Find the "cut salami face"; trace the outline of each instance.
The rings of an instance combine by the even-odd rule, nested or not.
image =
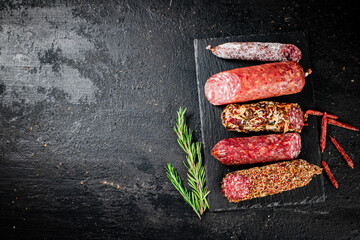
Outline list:
[[[272,43],[264,42],[229,42],[217,46],[212,49],[210,45],[206,48],[212,51],[212,53],[218,57],[225,59],[237,59],[241,60],[262,61],[293,61],[300,62],[302,55],[301,50],[293,44]]]
[[[297,132],[302,130],[301,129],[303,128],[304,124],[304,115],[302,111],[296,106],[291,106],[289,110],[288,111],[289,118],[290,124],[289,128],[292,129]]]
[[[283,50],[288,61],[294,61],[299,62],[301,60],[302,56],[301,50],[297,47],[295,45],[289,44],[285,44],[287,45],[283,46]]]
[[[248,195],[250,187],[250,182],[247,178],[240,174],[236,173],[229,175],[228,177],[223,179],[222,186],[223,184],[222,192],[226,198],[231,199],[240,199],[244,198]]]
[[[301,132],[306,119],[299,105],[295,103],[281,103],[269,101],[260,101],[262,102],[247,104],[230,104],[225,107],[221,115],[222,123],[227,131],[228,130],[242,132],[257,132],[262,131],[285,132]]]
[[[287,62],[278,62],[265,64],[254,66],[235,69],[218,73],[210,77],[205,84],[205,95],[211,104],[216,105],[222,105],[232,103],[237,103],[260,99],[292,94],[300,92],[303,88],[305,84],[305,75],[302,67],[296,62],[291,61]]]
[[[310,182],[314,176],[322,173],[322,168],[315,165],[310,164],[306,161],[301,159],[288,161],[243,170],[232,172],[226,175],[222,182],[222,192],[225,197],[228,198],[229,202],[237,202],[276,194],[282,192],[305,186],[310,183]]]
[[[217,143],[212,150],[211,155],[224,165],[237,165],[261,163],[293,159],[299,156],[301,149],[301,136],[297,133],[287,133],[283,134],[274,134],[258,136],[224,139]]]

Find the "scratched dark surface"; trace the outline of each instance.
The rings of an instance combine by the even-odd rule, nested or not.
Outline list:
[[[233,171],[245,169],[257,166],[263,166],[264,164],[236,166],[225,166],[215,159],[211,154],[211,150],[220,140],[228,138],[241,137],[270,134],[272,132],[248,133],[240,133],[232,131],[226,131],[221,122],[221,116],[224,106],[214,106],[205,98],[204,87],[207,79],[214,74],[224,71],[237,68],[262,64],[264,62],[232,60],[226,60],[218,58],[205,48],[209,45],[214,46],[227,42],[277,42],[294,44],[302,50],[302,60],[299,62],[305,70],[311,68],[310,56],[308,38],[306,32],[289,32],[278,34],[268,34],[237,36],[222,38],[198,39],[194,40],[196,70],[198,89],[202,139],[204,154],[204,162],[206,174],[207,186],[212,193],[208,198],[209,203],[212,207],[211,210],[216,211],[236,210],[240,209],[292,205],[323,202],[325,199],[323,181],[322,175],[314,177],[310,184],[304,187],[274,195],[231,204],[222,194],[220,190],[222,180],[226,174]],[[311,118],[306,123],[310,126],[303,128],[301,134],[302,148],[298,159],[304,159],[313,164],[321,166],[321,161],[317,122],[315,118]],[[265,100],[271,100],[279,102],[291,102],[298,103],[304,111],[307,109],[314,109],[313,82],[310,74],[306,79],[306,84],[300,93],[270,98]]]
[[[355,168],[349,169],[330,142],[320,158],[327,161],[339,183],[339,189],[333,188],[325,176],[325,202],[301,205],[270,207],[221,212],[206,212],[200,221],[175,190],[165,175],[164,165],[170,161],[184,179],[186,174],[183,164],[184,154],[178,145],[172,128],[175,124],[176,112],[180,106],[188,108],[186,116],[197,140],[202,140],[193,39],[219,38],[233,36],[283,33],[301,31],[308,32],[309,49],[316,109],[339,115],[340,120],[359,127],[360,84],[359,9],[356,1],[258,1],[131,1],[41,1],[11,0],[0,2],[0,222],[1,239],[276,239],[360,239],[360,202],[359,137],[356,132],[330,126],[329,133],[335,137],[354,160]]]

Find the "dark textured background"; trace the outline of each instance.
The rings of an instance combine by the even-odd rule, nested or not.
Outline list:
[[[309,37],[312,74],[317,109],[340,115],[342,121],[359,127],[360,82],[359,9],[354,1],[216,1],[102,1],[12,1],[0,2],[0,112],[1,116],[0,193],[0,233],[7,238],[66,239],[72,238],[110,239],[200,239],[360,239],[360,170],[358,133],[330,126],[329,133],[334,135],[354,160],[355,169],[349,169],[329,141],[322,158],[327,161],[341,187],[335,190],[325,178],[326,202],[306,205],[243,210],[217,213],[207,212],[201,221],[184,202],[166,178],[164,165],[170,161],[184,177],[185,170],[182,164],[184,154],[177,144],[173,129],[176,111],[181,106],[188,108],[187,117],[197,139],[201,137],[193,42],[195,38],[223,37],[241,35],[278,33],[294,31],[306,31]]]

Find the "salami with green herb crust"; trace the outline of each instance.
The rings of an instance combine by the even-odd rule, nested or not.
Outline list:
[[[257,132],[261,131],[284,132],[301,132],[302,129],[306,120],[306,117],[300,107],[297,103],[281,103],[270,101],[261,101],[261,102],[246,104],[230,104],[225,107],[221,115],[222,123],[226,130],[241,132]]]

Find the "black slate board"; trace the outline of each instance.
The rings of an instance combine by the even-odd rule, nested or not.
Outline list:
[[[196,66],[201,125],[207,186],[211,192],[208,199],[211,211],[222,211],[249,208],[278,206],[322,202],[325,200],[323,181],[322,175],[314,178],[307,186],[275,195],[236,203],[229,203],[227,199],[221,194],[221,183],[222,179],[228,172],[253,167],[254,165],[228,167],[221,164],[215,158],[211,156],[211,150],[216,143],[222,139],[233,137],[238,137],[256,135],[269,134],[271,133],[241,133],[226,131],[222,125],[220,117],[223,106],[214,106],[209,103],[204,94],[204,85],[209,77],[219,72],[236,68],[262,64],[263,62],[232,60],[224,60],[213,55],[210,51],[205,48],[209,45],[216,46],[223,43],[232,41],[245,42],[255,41],[264,42],[271,42],[292,43],[299,47],[302,51],[302,59],[300,63],[304,69],[310,68],[310,60],[308,39],[306,33],[302,32],[285,33],[268,35],[258,35],[238,36],[223,38],[195,39],[194,42]],[[321,166],[318,130],[316,119],[310,118],[308,122],[308,127],[305,126],[301,134],[302,140],[302,150],[298,158],[304,159],[313,164]],[[280,102],[294,102],[299,103],[303,110],[314,109],[314,100],[311,74],[306,78],[306,83],[304,88],[300,93],[296,94],[268,99]]]

